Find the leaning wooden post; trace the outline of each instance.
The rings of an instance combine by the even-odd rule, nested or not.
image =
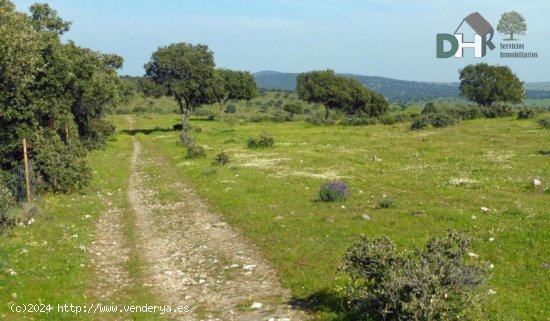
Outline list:
[[[26,139],[23,139],[24,162],[25,177],[26,189],[27,202],[31,203],[32,202],[32,198],[30,185],[30,181],[29,166],[27,148]]]

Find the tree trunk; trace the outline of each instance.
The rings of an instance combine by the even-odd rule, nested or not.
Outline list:
[[[225,104],[221,101],[217,102],[219,103],[220,109],[219,113],[221,121],[222,122],[223,122],[224,112],[224,106]]]
[[[180,111],[181,118],[182,124],[182,129],[183,131],[187,131],[188,117],[188,112],[186,112],[186,108],[184,108],[184,105],[181,97],[176,97],[176,100],[178,104]]]
[[[513,38],[514,33],[508,33],[510,34],[510,38],[506,40],[514,40],[514,36]]]
[[[184,132],[188,132],[189,130],[189,124],[190,110],[191,110],[190,106],[186,106],[185,111],[183,118],[183,130]]]
[[[328,120],[329,114],[329,108],[325,105],[326,112],[325,113],[325,120]]]

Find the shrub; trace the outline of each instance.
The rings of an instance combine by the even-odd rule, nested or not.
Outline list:
[[[6,187],[0,182],[0,228],[3,226],[10,226],[15,224],[10,217],[9,213],[12,207],[14,207],[16,203],[14,198],[8,188]]]
[[[433,127],[438,128],[442,128],[450,126],[456,124],[457,120],[450,115],[445,113],[435,113],[431,119],[431,123]]]
[[[482,107],[482,110],[486,118],[491,118],[506,117],[511,116],[514,114],[512,106],[502,103],[496,103],[489,107]]]
[[[194,145],[194,140],[192,136],[187,132],[182,132],[180,135],[180,143],[184,146],[188,147],[189,146]]]
[[[531,108],[521,108],[518,112],[518,119],[528,119],[533,118],[536,114],[535,110]]]
[[[346,183],[339,181],[330,181],[332,182],[327,182],[322,185],[319,191],[319,197],[320,201],[325,202],[343,202],[352,194],[348,187]]]
[[[390,208],[394,206],[394,199],[387,197],[383,197],[383,198],[379,200],[379,207],[382,208]]]
[[[253,115],[255,116],[251,116],[248,121],[251,122],[255,123],[269,121],[269,117],[266,115]]]
[[[477,106],[458,106],[460,107],[450,108],[446,111],[457,119],[466,120],[478,119],[479,118],[485,117],[483,110]]]
[[[79,144],[75,142],[68,145],[63,142],[55,131],[51,130],[44,130],[33,139],[30,145],[31,149],[30,155],[34,162],[34,167],[41,177],[44,184],[44,189],[53,192],[60,192],[64,193],[78,190],[88,185],[91,179],[91,172],[84,159],[86,151]]]
[[[378,117],[379,121],[384,125],[393,125],[397,123],[399,121],[397,117],[390,115],[382,115]]]
[[[427,103],[426,103],[422,111],[421,110],[421,114],[431,114],[439,112],[439,111],[434,102],[429,102]]]
[[[283,110],[289,114],[291,118],[295,115],[300,115],[304,113],[304,110],[302,105],[297,103],[290,103],[285,105],[284,104]]]
[[[351,280],[345,291],[349,308],[356,314],[367,315],[376,320],[421,320],[425,321],[446,320],[467,320],[476,318],[475,309],[479,309],[480,296],[477,289],[487,278],[488,267],[468,258],[471,241],[461,234],[450,232],[446,238],[432,238],[424,248],[418,248],[411,252],[396,253],[395,244],[386,237],[370,240],[365,236],[348,249],[343,261],[343,270],[349,274]]]
[[[218,153],[213,163],[213,164],[222,166],[230,162],[230,160],[229,155],[225,152],[221,151],[223,152]]]
[[[193,130],[197,133],[198,133],[202,132],[202,128],[197,126],[198,127],[194,127]]]
[[[194,143],[187,146],[187,158],[190,159],[202,158],[206,157],[206,153],[204,147],[198,144],[194,144]]]
[[[430,117],[423,115],[414,120],[411,125],[411,129],[414,130],[419,130],[428,128],[431,122],[431,121]]]
[[[102,148],[106,145],[108,137],[114,133],[116,128],[113,124],[108,121],[101,119],[94,118],[88,121],[88,125],[84,134],[81,133],[81,139],[83,146],[89,149],[97,149]]]
[[[546,117],[546,118],[539,119],[538,121],[539,125],[540,125],[544,128],[550,128],[550,117]]]
[[[251,148],[261,148],[272,147],[274,143],[274,140],[271,134],[264,133],[259,136],[259,137],[255,138],[251,137],[248,141],[248,147]]]
[[[232,114],[236,113],[237,109],[235,105],[231,104],[227,106],[225,110],[226,113]]]

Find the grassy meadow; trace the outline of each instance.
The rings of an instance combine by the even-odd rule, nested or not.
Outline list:
[[[482,259],[494,264],[492,276],[482,291],[494,290],[497,294],[486,297],[484,308],[489,320],[547,320],[550,313],[546,304],[550,287],[548,276],[550,229],[549,213],[550,159],[538,152],[550,150],[550,131],[541,128],[535,121],[510,118],[464,121],[453,127],[410,132],[406,123],[389,126],[378,125],[362,127],[314,126],[301,121],[278,123],[223,122],[195,119],[191,123],[203,131],[193,133],[195,141],[206,148],[207,158],[189,160],[179,142],[179,132],[170,130],[179,120],[178,115],[135,115],[137,136],[147,151],[167,161],[156,169],[187,181],[219,212],[260,248],[277,269],[285,285],[291,288],[296,299],[318,299],[309,307],[321,312],[318,317],[325,320],[337,317],[333,306],[327,303],[335,286],[342,283],[342,276],[337,271],[346,248],[362,235],[390,237],[403,250],[424,244],[433,235],[443,236],[447,230],[465,231],[474,241],[473,249]],[[338,178],[348,183],[353,194],[344,204],[317,202],[320,184]],[[247,149],[247,140],[264,132],[274,136],[274,148]],[[221,150],[229,154],[231,162],[224,167],[211,164]],[[381,209],[378,204],[385,196],[394,199],[394,207]],[[129,129],[125,118],[115,115],[114,120],[120,130]],[[532,182],[537,177],[544,185],[536,189]],[[362,214],[368,214],[372,220],[361,219]],[[491,209],[484,214],[482,207]]]

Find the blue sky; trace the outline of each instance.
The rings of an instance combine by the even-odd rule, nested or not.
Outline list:
[[[550,1],[523,0],[459,1],[435,0],[378,0],[180,0],[164,0],[148,1],[132,0],[48,0],[49,4],[66,20],[73,21],[72,29],[63,38],[74,40],[77,44],[103,52],[117,53],[125,58],[125,65],[120,74],[143,75],[143,66],[158,47],[177,42],[205,43],[214,51],[217,67],[251,71],[273,70],[285,72],[300,72],[330,68],[340,72],[389,77],[398,79],[443,82],[458,82],[458,70],[471,63],[484,62],[509,66],[524,81],[550,81],[550,27],[547,16],[550,11]],[[527,35],[521,39],[528,51],[538,52],[539,59],[500,59],[497,49],[483,58],[475,59],[470,51],[463,59],[435,59],[435,38],[437,33],[452,33],[464,17],[475,11],[480,12],[495,28],[502,13],[513,10],[520,12],[527,21]],[[15,0],[18,10],[25,11],[35,1]],[[497,46],[505,36],[497,34],[494,41]]]

